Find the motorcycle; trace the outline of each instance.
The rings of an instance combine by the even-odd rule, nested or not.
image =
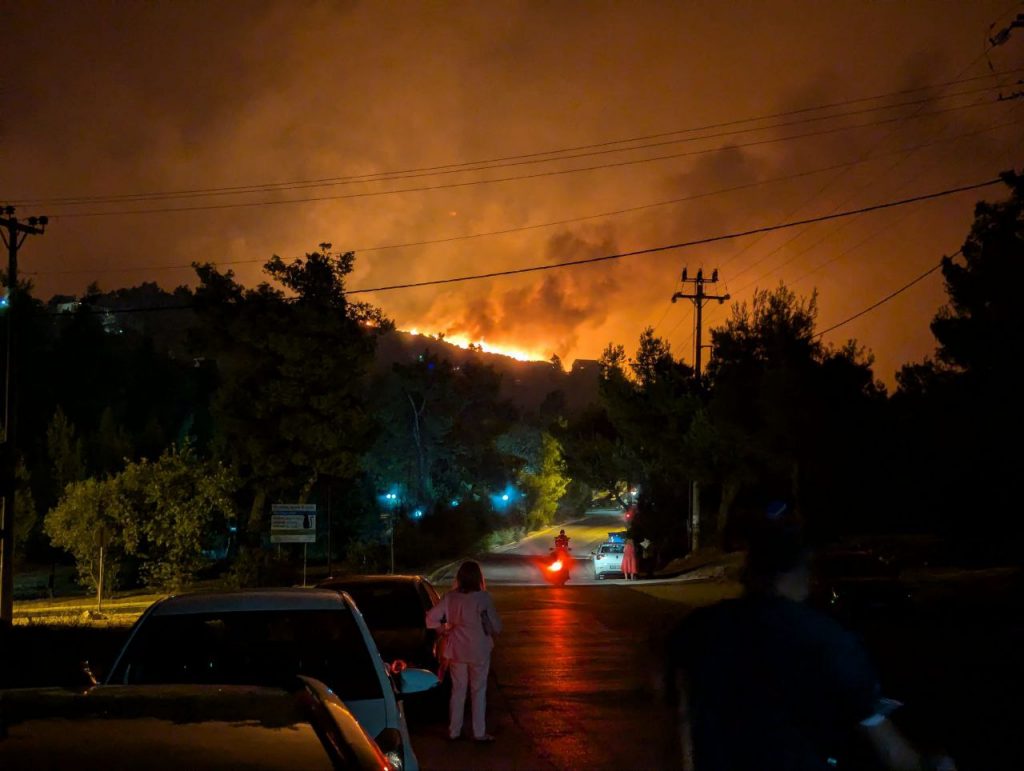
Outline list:
[[[544,567],[544,575],[546,580],[553,585],[558,586],[563,586],[568,580],[570,576],[570,570],[572,563],[572,557],[569,555],[570,547],[557,547],[550,550],[550,559]]]

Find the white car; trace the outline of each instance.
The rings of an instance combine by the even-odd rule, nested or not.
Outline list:
[[[300,675],[320,680],[335,693],[379,746],[396,771],[416,771],[418,767],[400,700],[401,696],[426,690],[438,684],[436,676],[425,670],[407,668],[402,661],[385,664],[358,609],[347,594],[325,589],[275,589],[172,596],[152,605],[135,624],[105,683],[109,685],[162,684],[259,685],[295,689]]]
[[[594,574],[596,579],[601,580],[609,575],[622,574],[622,564],[624,549],[624,543],[617,541],[608,541],[601,544],[592,554]]]
[[[4,730],[0,732],[0,767],[7,769],[103,769],[107,771],[217,771],[242,768],[257,771],[329,770],[378,771],[391,768],[382,751],[335,695],[322,682],[302,677],[302,688],[292,691],[257,686],[195,685],[102,685],[84,691],[61,688],[15,689],[0,692],[0,713]]]

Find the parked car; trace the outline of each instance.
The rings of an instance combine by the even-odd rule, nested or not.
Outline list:
[[[396,662],[390,667],[385,664],[362,617],[346,594],[320,589],[275,589],[172,596],[152,605],[135,624],[106,681],[107,685],[164,684],[215,684],[293,687],[301,674],[322,681],[345,703],[365,730],[373,737],[394,767],[406,771],[419,767],[411,746],[404,712],[398,700],[404,695],[432,689],[438,681],[433,673]]]
[[[825,550],[814,557],[812,575],[812,602],[845,621],[854,622],[881,615],[905,613],[912,608],[912,596],[906,585],[900,579],[900,569],[896,563],[867,550]]]
[[[623,541],[615,539],[604,542],[592,553],[593,568],[595,578],[599,580],[603,579],[610,575],[622,575],[622,562],[625,546]]]
[[[292,691],[254,686],[168,685],[102,685],[83,692],[60,689],[25,689],[0,692],[0,769],[146,769],[155,770],[247,768],[256,770],[327,769],[389,771],[393,768],[380,749],[341,702],[322,682],[303,677],[300,689]]]
[[[420,667],[436,672],[439,666],[435,649],[436,633],[426,627],[425,614],[440,601],[439,595],[427,579],[419,576],[379,575],[360,575],[328,579],[320,583],[319,587],[348,593],[361,613],[381,653],[386,660],[400,659],[413,666]]]

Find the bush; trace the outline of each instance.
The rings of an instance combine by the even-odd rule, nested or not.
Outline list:
[[[198,459],[190,447],[168,449],[156,462],[141,461],[128,464],[121,473],[104,480],[89,479],[69,484],[57,506],[47,515],[44,526],[54,545],[66,549],[74,556],[81,581],[94,588],[98,579],[98,554],[101,534],[106,545],[104,574],[116,577],[122,564],[137,561],[139,573],[147,585],[162,589],[177,589],[189,582],[206,561],[202,553],[204,542],[213,532],[226,530],[226,521],[234,517],[231,494],[235,486],[233,478],[221,464]]]

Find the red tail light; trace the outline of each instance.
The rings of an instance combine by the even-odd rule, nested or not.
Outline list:
[[[561,570],[563,565],[561,560],[557,560],[548,565],[548,570],[553,572],[557,572]]]

